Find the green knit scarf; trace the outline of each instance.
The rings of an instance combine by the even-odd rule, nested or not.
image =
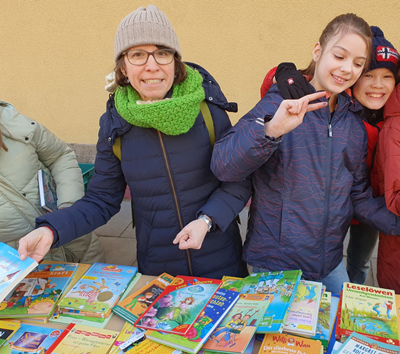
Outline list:
[[[200,103],[205,99],[205,93],[202,84],[203,79],[198,71],[186,66],[187,74],[187,78],[185,81],[173,86],[173,93],[171,99],[167,99],[147,104],[136,104],[142,99],[134,88],[130,85],[126,87],[119,87],[115,93],[115,105],[118,112],[126,121],[133,125],[145,128],[154,128],[168,135],[178,135],[186,133],[193,125],[200,111]]]

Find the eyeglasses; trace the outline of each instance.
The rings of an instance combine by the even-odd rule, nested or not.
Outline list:
[[[152,55],[156,62],[160,65],[165,65],[170,64],[173,60],[175,52],[174,50],[164,49],[159,49],[152,52],[148,52],[143,50],[131,50],[121,53],[126,56],[130,64],[135,65],[142,65],[146,64],[150,55]]]

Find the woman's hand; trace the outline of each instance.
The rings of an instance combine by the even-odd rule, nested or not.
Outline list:
[[[19,240],[19,246],[18,250],[19,254],[21,260],[25,260],[27,256],[31,257],[37,262],[41,261],[48,251],[53,243],[54,239],[52,230],[47,227],[41,227],[31,232]]]
[[[202,245],[204,239],[208,231],[208,226],[203,220],[198,219],[191,222],[184,227],[177,235],[173,242],[175,244],[179,244],[179,249],[187,249],[191,248],[196,249],[200,249]]]
[[[264,128],[265,134],[270,137],[277,138],[293,130],[302,123],[305,113],[319,109],[327,106],[327,102],[321,102],[313,104],[308,103],[312,101],[325,96],[327,92],[322,91],[307,95],[297,100],[286,100],[282,101],[278,109],[273,117],[270,121],[265,123]]]

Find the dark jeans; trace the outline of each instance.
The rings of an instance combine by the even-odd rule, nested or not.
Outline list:
[[[347,251],[347,271],[351,282],[359,284],[364,284],[368,274],[370,261],[373,252],[376,245],[379,234],[379,232],[371,227],[361,223],[357,225],[353,224],[350,227],[350,236]]]

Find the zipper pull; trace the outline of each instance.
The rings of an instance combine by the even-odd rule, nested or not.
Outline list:
[[[332,138],[332,126],[330,123],[328,126],[328,137]]]

